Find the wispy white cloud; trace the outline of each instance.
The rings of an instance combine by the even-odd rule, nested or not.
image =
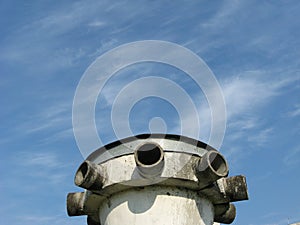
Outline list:
[[[227,133],[230,133],[226,136],[230,139],[224,141],[231,141],[243,138],[249,141],[254,141],[257,145],[261,145],[265,144],[272,133],[273,128],[269,125],[266,125],[266,123],[259,113],[264,111],[264,106],[269,104],[276,98],[280,96],[284,93],[284,89],[295,81],[295,78],[289,76],[278,79],[271,79],[270,74],[269,76],[270,71],[252,71],[250,72],[246,72],[237,76],[233,76],[220,81],[222,88],[227,108]]]
[[[48,135],[42,141],[50,140],[54,141],[59,139],[58,138],[64,139],[65,138],[72,137],[71,128],[72,130],[71,123],[71,116],[72,118],[71,109],[71,102],[63,102],[59,103],[55,102],[52,106],[52,104],[45,105],[43,109],[38,110],[35,114],[29,115],[28,116],[27,120],[22,123],[17,127],[15,128],[15,132],[20,132],[21,130],[23,134],[29,135],[33,135],[44,132],[48,132]]]
[[[45,151],[35,152],[31,151],[23,152],[19,153],[20,158],[15,161],[19,166],[17,168],[27,171],[27,177],[23,178],[28,179],[35,183],[35,189],[42,185],[54,185],[62,183],[66,178],[68,174],[64,169],[71,165],[60,158],[57,153],[43,150]]]
[[[106,25],[98,16],[94,17],[93,15],[98,14],[97,9],[101,8],[102,5],[108,3],[94,1],[93,4],[86,4],[86,2],[82,2],[68,3],[68,7],[62,7],[51,10],[39,17],[32,16],[30,21],[23,26],[13,30],[9,37],[1,47],[0,60],[21,64],[29,65],[26,69],[31,70],[31,74],[41,73],[45,76],[63,68],[70,68],[71,66],[78,65],[80,59],[91,54],[87,46],[75,46],[65,42],[61,36],[73,32],[79,28],[86,30],[80,32],[90,32],[87,30],[93,27],[98,27]],[[102,9],[106,9],[104,5]]]
[[[102,21],[95,21],[88,23],[88,26],[93,27],[98,27],[96,28],[102,27],[106,25],[106,23]]]
[[[288,150],[285,157],[283,159],[284,164],[289,168],[292,167],[299,166],[300,162],[300,145],[297,146],[293,148]]]
[[[93,15],[97,13],[97,9],[104,7],[107,2],[99,2],[93,1],[93,4],[86,4],[86,2],[74,2],[70,4],[68,2],[68,7],[62,7],[53,11],[48,12],[44,17],[37,19],[23,27],[21,32],[32,31],[35,33],[29,35],[43,34],[45,31],[47,35],[54,36],[60,35],[68,32],[78,27],[83,25],[84,23],[89,24],[95,22],[95,18],[92,21]]]
[[[276,96],[280,94],[281,88],[291,83],[294,80],[289,77],[283,79],[278,81],[270,80],[270,78],[267,71],[249,71],[237,76],[231,77],[226,79],[221,85],[223,87],[223,91],[227,107],[228,118],[229,120],[233,117],[245,113],[253,111],[254,108],[261,106],[262,103],[268,102],[271,98]]]
[[[19,162],[25,166],[39,166],[51,169],[62,168],[60,167],[65,167],[65,165],[61,163],[61,162],[55,154],[51,152],[40,152],[36,153],[30,152],[23,152],[22,156],[22,160],[23,161]]]
[[[25,225],[26,223],[43,224],[49,224],[49,222],[55,222],[57,219],[55,215],[55,217],[51,216],[41,216],[43,215],[36,216],[32,215],[28,215],[26,216],[21,216],[23,217],[19,219],[22,219],[24,223],[25,221]]]
[[[248,118],[244,118],[243,120],[232,121],[227,127],[230,129],[238,129],[242,131],[246,131],[256,127],[258,123],[258,122],[257,118],[249,117]]]
[[[55,132],[47,137],[46,137],[39,141],[40,145],[48,145],[55,142],[61,141],[72,138],[74,137],[73,130],[74,129],[70,127],[70,128],[63,129],[56,132]]]
[[[263,128],[259,130],[260,131],[254,133],[250,135],[249,134],[248,140],[249,142],[254,143],[258,146],[263,146],[268,143],[269,139],[270,140],[273,133],[273,128],[271,127],[266,127],[268,128]]]
[[[270,74],[274,71],[252,71],[246,72],[244,74],[226,79],[222,85],[223,89],[228,111],[228,117],[235,116],[236,113],[247,112],[248,110],[252,111],[254,106],[258,107],[263,103],[270,101],[272,98],[277,97],[284,93],[285,88],[297,80],[297,78],[291,76],[281,77],[277,77],[275,78]]]
[[[223,2],[223,3],[219,8],[215,14],[209,19],[207,20],[202,24],[201,25],[206,28],[220,29],[218,28],[223,27],[224,27],[224,25],[230,21],[232,15],[238,10],[242,3],[243,2],[241,2],[237,0],[232,0],[234,1],[227,2]]]
[[[63,3],[42,9],[37,14],[24,12],[17,15],[12,14],[14,22],[20,16],[28,14],[22,23],[13,25],[10,32],[1,44],[0,59],[5,65],[9,62],[22,76],[31,77],[35,76],[44,79],[47,75],[51,77],[45,86],[49,92],[53,92],[54,79],[70,79],[65,88],[70,87],[87,65],[86,61],[93,59],[108,50],[122,43],[139,39],[155,38],[173,41],[177,43],[183,43],[206,59],[214,71],[214,66],[223,72],[217,74],[220,79],[227,105],[228,121],[227,135],[225,141],[231,148],[225,153],[237,158],[241,153],[240,148],[234,145],[234,141],[245,143],[249,141],[259,145],[266,145],[276,130],[270,118],[262,118],[263,113],[268,114],[273,108],[266,109],[272,101],[282,97],[282,94],[293,86],[299,85],[291,73],[279,72],[277,68],[288,68],[292,70],[299,66],[299,37],[297,17],[299,6],[294,2],[292,7],[286,7],[288,3],[280,3],[268,4],[247,3],[236,1],[208,4],[180,3],[171,7],[158,1],[133,3],[128,2],[94,1],[89,0]],[[40,190],[61,184],[66,185],[67,168],[60,155],[44,149],[38,152],[27,152],[19,154],[20,149],[11,149],[12,154],[20,159],[14,169],[13,176],[6,175],[13,187],[18,187],[18,194],[35,197],[41,194]],[[14,119],[17,125],[14,134],[0,140],[7,150],[9,140],[16,141],[17,134],[21,134],[27,142],[42,142],[48,144],[53,141],[72,137],[71,120],[71,98],[68,105],[57,105],[49,106],[49,102],[39,105],[40,109],[36,113],[31,109],[31,115],[22,120]],[[86,218],[71,219],[45,213],[38,215],[33,212],[30,216],[22,215],[13,224],[38,224],[42,225],[59,224],[82,224]],[[211,114],[205,99],[196,100],[197,111],[200,115],[201,137],[204,141],[208,139],[211,122]],[[107,87],[103,94],[105,103],[100,110],[108,110],[113,103],[117,90],[121,90],[123,83],[121,82]],[[293,168],[298,165],[299,151],[293,147],[284,158],[284,163]],[[286,115],[296,123],[299,115],[299,104],[289,108]],[[195,121],[187,109],[181,119],[184,124],[190,124],[191,130]],[[4,77],[12,74],[3,74],[1,85],[19,91],[15,84],[5,83]],[[287,224],[287,220],[279,221],[268,219],[268,223],[257,223],[279,225]],[[73,77],[74,71],[66,70],[61,73],[54,73],[62,69],[75,67],[79,68]],[[29,100],[27,106],[22,111],[23,115],[27,113],[26,109],[36,107]],[[135,90],[134,95],[138,95],[144,91],[142,88]],[[22,210],[16,203],[11,211]],[[111,121],[100,118],[102,124],[107,124]],[[173,131],[177,132],[180,127],[176,122]],[[123,105],[129,104],[131,100],[129,95]],[[241,74],[237,75],[234,70],[228,67],[233,67]],[[240,72],[254,68],[256,71]],[[2,182],[1,188],[10,182]],[[12,71],[10,67],[1,72]],[[20,79],[18,83],[22,85],[24,80]],[[202,94],[198,91],[192,97]],[[120,117],[120,124],[125,123]],[[19,24],[26,24],[22,28]],[[38,96],[40,92],[33,93]],[[226,80],[221,76],[227,76]]]
[[[227,108],[228,130],[230,133],[230,140],[246,137],[246,140],[253,141],[259,145],[263,145],[268,141],[268,137],[272,134],[273,128],[267,126],[262,122],[263,120],[257,112],[260,110],[264,110],[263,106],[271,102],[274,98],[279,97],[287,86],[294,82],[296,78],[288,76],[280,79],[270,79],[269,71],[248,71],[237,76],[232,76],[224,80],[220,80]],[[209,137],[209,133],[211,124],[211,114],[208,103],[200,99],[201,104],[196,103],[197,111],[200,116],[201,136],[202,140],[207,141]],[[115,99],[118,93],[126,86],[129,79],[125,79],[106,86],[105,91],[102,93],[107,103],[106,108],[108,109],[111,105],[115,104]],[[171,131],[176,132],[180,131],[181,123],[190,125],[191,130],[195,123],[195,117],[188,114],[183,114],[177,127],[171,128]],[[122,105],[126,106],[131,103],[132,99],[140,95],[146,88],[142,85],[130,91],[130,95],[123,99]],[[122,117],[118,123],[119,124],[123,124],[127,126],[127,121]],[[194,102],[193,96],[198,96],[202,94],[197,92],[192,94],[191,98]],[[157,93],[159,93],[159,85],[157,85]],[[167,92],[167,86],[163,89]],[[105,110],[102,104],[101,110]],[[252,133],[253,136],[249,136],[249,133]],[[177,83],[180,87],[181,82]],[[248,132],[256,130],[256,132]]]
[[[300,104],[296,104],[293,109],[289,112],[286,114],[290,117],[295,117],[300,116]]]

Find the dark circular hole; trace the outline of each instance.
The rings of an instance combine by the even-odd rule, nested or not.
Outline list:
[[[137,160],[142,164],[146,165],[150,165],[154,164],[160,160],[162,153],[160,147],[155,144],[149,143],[148,143],[139,147],[136,151]]]
[[[216,153],[211,153],[209,156],[209,160],[210,164],[214,171],[218,173],[218,174],[222,174],[222,175],[227,173],[227,165],[225,160],[220,154]]]
[[[83,162],[79,168],[76,174],[75,179],[75,183],[78,185],[80,185],[84,180],[88,171],[88,164],[87,162]]]

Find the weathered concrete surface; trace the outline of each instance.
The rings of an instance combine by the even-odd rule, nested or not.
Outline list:
[[[107,225],[118,225],[122,222],[122,225],[152,225],[156,224],[165,225],[212,225],[214,216],[213,213],[213,206],[210,201],[198,195],[197,192],[171,187],[150,187],[152,186],[141,189],[130,189],[127,191],[121,192],[109,197],[103,201],[99,209],[99,216],[102,224]]]
[[[224,157],[216,150],[196,140],[176,135],[147,135],[138,137],[132,137],[108,145],[94,152],[84,161],[76,172],[75,181],[76,185],[86,189],[83,193],[70,193],[67,198],[67,211],[70,216],[88,215],[87,225],[111,225],[120,224],[141,225],[160,224],[177,225],[182,224],[205,225],[217,225],[213,222],[232,223],[236,214],[235,206],[229,202],[247,200],[248,196],[246,181],[244,176],[227,177],[228,173],[228,166]]]

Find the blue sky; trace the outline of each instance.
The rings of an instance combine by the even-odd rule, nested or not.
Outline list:
[[[2,224],[22,225],[33,224],[45,225],[66,224],[85,224],[85,217],[72,218],[66,217],[65,200],[67,192],[80,191],[73,183],[74,172],[83,160],[72,131],[72,105],[76,88],[85,70],[97,57],[111,49],[125,43],[143,40],[161,40],[173,42],[186,47],[200,56],[215,74],[223,91],[227,109],[227,127],[221,151],[227,159],[230,167],[230,175],[244,174],[247,178],[250,197],[249,201],[237,203],[237,217],[233,224],[252,225],[283,225],[300,220],[299,187],[300,156],[299,127],[300,109],[300,1],[295,1],[159,1],[72,1],[13,1],[3,0],[0,4],[0,75],[1,117],[0,144],[1,198],[0,215]],[[180,84],[192,97],[197,107],[203,127],[199,139],[206,141],[209,130],[209,109],[205,97],[192,80],[174,68],[157,64],[147,63],[132,66],[118,73],[108,82],[98,100],[96,108],[96,119],[98,131],[106,144],[116,139],[110,122],[110,113],[114,98],[124,86],[137,78],[145,76],[162,76]],[[179,115],[171,104],[159,98],[150,97],[137,103],[131,112],[129,121],[134,134],[149,132],[149,125],[157,123],[168,132],[177,132]],[[181,121],[193,125],[187,114]],[[162,119],[150,120],[157,117]]]

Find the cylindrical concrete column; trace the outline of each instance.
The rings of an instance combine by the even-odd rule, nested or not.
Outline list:
[[[106,199],[99,208],[99,217],[102,225],[151,225],[155,224],[166,225],[212,225],[214,216],[213,213],[213,204],[205,198],[200,196],[196,191],[181,189],[170,187],[146,187],[142,189],[138,188],[132,189],[118,193]]]

